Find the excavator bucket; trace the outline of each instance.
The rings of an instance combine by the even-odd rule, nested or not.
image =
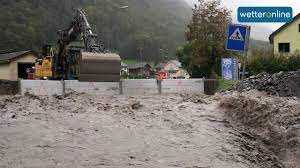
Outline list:
[[[85,52],[81,52],[79,70],[78,80],[82,82],[118,82],[120,81],[121,59],[119,55],[112,53],[101,53]]]

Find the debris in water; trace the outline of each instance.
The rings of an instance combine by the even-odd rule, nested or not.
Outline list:
[[[134,102],[136,103],[131,104],[131,107],[133,110],[137,110],[141,108],[142,107],[144,106],[139,102]]]

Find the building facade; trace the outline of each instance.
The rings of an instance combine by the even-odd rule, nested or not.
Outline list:
[[[147,63],[139,63],[134,65],[128,66],[129,74],[132,76],[136,77],[141,76],[145,76],[150,77],[151,73],[151,69],[152,67]]]
[[[0,54],[0,79],[9,80],[10,80],[14,81],[19,79],[19,78],[23,79],[27,79],[27,74],[28,76],[27,70],[30,69],[35,66],[36,59],[38,58],[38,54],[32,51],[23,51],[21,52],[20,52]]]
[[[168,74],[167,77],[169,79],[186,79],[190,78],[190,76],[187,71],[183,69],[181,63],[179,61],[175,60],[171,60],[165,63],[161,63],[156,66],[159,68],[155,68],[159,71],[157,72],[166,72]]]
[[[288,23],[287,23],[282,26],[277,30],[270,35],[269,39],[271,44],[273,44],[273,49],[275,54],[291,54],[297,52],[295,51],[300,51],[300,12],[298,15],[294,17],[292,22]]]

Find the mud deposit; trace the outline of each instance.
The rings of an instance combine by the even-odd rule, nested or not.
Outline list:
[[[277,167],[300,168],[300,105],[299,100],[295,98],[291,99],[287,98],[270,97],[257,93],[252,92],[244,95],[238,95],[236,94],[225,97],[220,106],[224,109],[226,114],[234,124],[237,131],[243,134],[243,139],[237,141],[243,141],[241,148],[251,156],[252,154],[256,153],[256,157],[254,159],[251,157],[245,157],[255,163],[260,162],[265,168],[265,164],[273,164],[273,167]],[[252,95],[250,98],[249,94]]]
[[[72,94],[65,97],[57,96],[53,97],[19,96],[12,96],[0,97],[0,168],[15,168],[19,167],[42,168],[56,167],[60,168],[79,167],[103,168],[133,167],[142,168],[147,167],[151,168],[155,167],[170,168],[176,167],[193,168],[250,168],[297,167],[297,158],[299,156],[299,125],[299,100],[292,100],[269,97],[259,97],[259,94],[245,94],[238,98],[231,94],[209,97],[198,95],[141,96],[131,97],[126,96],[108,97],[97,97],[80,94]],[[274,110],[268,102],[275,104]],[[239,104],[235,108],[232,104]]]

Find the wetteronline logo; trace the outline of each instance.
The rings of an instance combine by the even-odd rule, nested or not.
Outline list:
[[[241,22],[291,22],[293,18],[293,11],[291,7],[239,7],[238,10],[238,21]]]

